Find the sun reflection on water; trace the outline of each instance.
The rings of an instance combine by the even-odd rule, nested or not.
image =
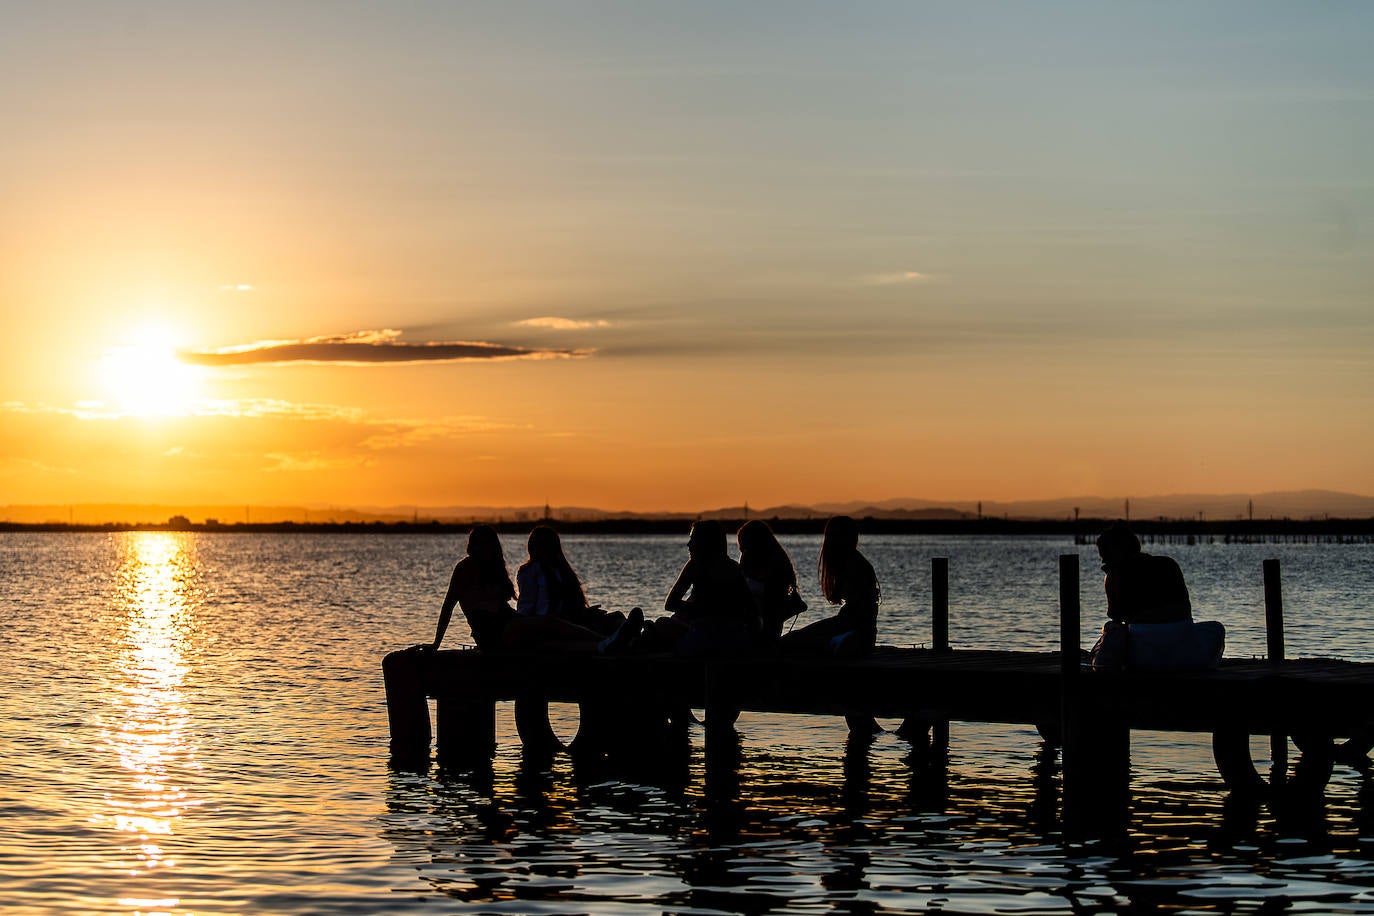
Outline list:
[[[105,793],[106,810],[96,818],[128,836],[126,871],[133,876],[176,866],[165,848],[176,832],[177,821],[191,803],[184,788],[177,784],[176,769],[194,767],[194,748],[189,736],[189,712],[182,688],[188,671],[187,656],[195,626],[196,569],[192,537],[163,532],[134,532],[125,537],[112,607],[119,620],[117,662],[109,692],[115,711],[105,730],[106,741],[130,780],[122,791]]]

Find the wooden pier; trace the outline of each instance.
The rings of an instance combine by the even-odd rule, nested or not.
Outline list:
[[[684,727],[686,709],[704,709],[707,760],[742,710],[845,716],[853,732],[872,729],[874,717],[904,720],[900,734],[941,760],[950,720],[1032,725],[1063,750],[1065,823],[1095,833],[1097,824],[1123,822],[1129,803],[1129,733],[1133,729],[1210,733],[1222,778],[1234,792],[1261,792],[1266,788],[1250,761],[1249,735],[1269,735],[1286,755],[1288,734],[1303,751],[1308,788],[1319,794],[1330,774],[1335,739],[1362,738],[1374,715],[1374,664],[1327,659],[1284,660],[1277,560],[1265,564],[1270,659],[1226,659],[1217,670],[1182,673],[1105,672],[1084,669],[1079,647],[1078,556],[1061,556],[1061,652],[1050,653],[948,649],[947,562],[938,558],[933,567],[933,649],[880,648],[870,657],[849,659],[763,655],[705,660],[659,655],[484,654],[474,650],[392,652],[384,661],[393,760],[399,765],[429,765],[431,733],[427,698],[435,698],[439,765],[459,769],[488,763],[495,750],[495,708],[498,701],[515,701],[516,725],[527,752],[552,753],[559,748],[548,722],[548,702],[577,703],[582,723],[570,750],[579,755],[655,752]]]

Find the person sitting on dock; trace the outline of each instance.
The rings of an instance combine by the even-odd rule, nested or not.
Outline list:
[[[1125,522],[1111,524],[1096,540],[1101,558],[1109,618],[1095,647],[1087,654],[1090,667],[1099,670],[1128,669],[1142,671],[1195,670],[1214,668],[1220,663],[1225,643],[1225,627],[1217,621],[1194,622],[1189,592],[1179,565],[1172,558],[1143,553],[1139,539]]]
[[[1142,552],[1140,540],[1125,522],[1119,521],[1109,526],[1098,538],[1096,542],[1102,565],[1109,617],[1113,620],[1127,624],[1155,624],[1192,620],[1191,600],[1183,575],[1176,561],[1166,556],[1157,556]]]
[[[744,524],[736,534],[740,553],[740,568],[755,599],[761,619],[761,642],[765,644],[775,643],[781,636],[784,623],[806,609],[806,602],[800,597],[795,569],[786,552],[767,523],[760,520],[753,520]]]
[[[455,566],[441,609],[434,640],[427,648],[431,652],[439,649],[456,604],[462,610],[478,649],[485,651],[514,651],[538,649],[553,649],[571,652],[620,652],[637,636],[642,625],[642,613],[636,609],[616,632],[608,637],[554,616],[520,616],[508,604],[516,596],[497,532],[489,525],[478,525],[469,533],[465,555]]]
[[[813,654],[860,655],[871,653],[876,643],[876,627],[880,590],[875,571],[869,562],[858,550],[858,525],[849,516],[835,516],[826,523],[818,564],[818,577],[822,593],[829,603],[842,605],[834,616],[814,622],[781,638],[782,650]]]
[[[645,629],[645,647],[672,650],[684,655],[705,655],[744,650],[752,644],[759,630],[758,614],[752,594],[738,563],[729,556],[725,528],[716,520],[702,520],[692,526],[688,544],[689,557],[666,597],[665,608],[672,616],[659,619]]]
[[[550,616],[570,622],[604,635],[612,634],[625,622],[626,616],[619,612],[607,612],[599,606],[589,605],[581,581],[566,558],[558,532],[548,525],[537,525],[527,539],[528,560],[518,568],[516,577],[518,586],[517,614],[528,617]]]

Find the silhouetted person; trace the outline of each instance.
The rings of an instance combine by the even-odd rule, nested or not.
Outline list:
[[[1179,566],[1172,558],[1142,553],[1140,540],[1125,522],[1119,521],[1109,526],[1097,539],[1097,548],[1101,558],[1109,617],[1113,620],[1128,624],[1146,624],[1169,623],[1192,620],[1192,609],[1188,590]]]
[[[626,619],[624,614],[607,612],[598,606],[590,606],[579,578],[566,558],[558,533],[549,526],[539,525],[532,530],[527,540],[528,560],[517,569],[518,595],[516,613],[528,617],[552,617],[568,621],[606,635],[616,630]]]
[[[784,650],[824,654],[857,655],[870,653],[876,644],[876,626],[880,591],[874,568],[858,550],[858,526],[849,516],[836,516],[827,521],[818,562],[818,577],[822,593],[830,605],[840,605],[839,611],[832,617],[818,621],[782,637],[781,644]]]
[[[688,544],[689,558],[666,597],[665,608],[673,616],[659,619],[652,626],[653,641],[659,648],[671,648],[680,654],[697,655],[736,651],[747,648],[758,632],[759,626],[754,599],[738,563],[728,556],[726,531],[718,521],[704,520],[693,524]]]
[[[742,526],[737,533],[737,541],[740,551],[739,565],[756,603],[761,620],[761,641],[774,642],[781,636],[783,624],[807,607],[799,594],[795,569],[789,557],[769,526],[761,520],[752,520]]]
[[[606,641],[597,633],[553,616],[518,616],[509,603],[515,594],[497,532],[488,525],[478,525],[469,533],[465,555],[455,566],[442,606],[431,651],[438,650],[447,629],[455,604],[462,610],[479,650],[490,651],[548,648],[577,652],[613,651],[637,634],[642,616],[633,614],[624,627]]]

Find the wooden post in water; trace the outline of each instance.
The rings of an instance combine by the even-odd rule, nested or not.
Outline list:
[[[383,671],[390,735],[390,752],[393,763],[405,767],[428,766],[431,738],[431,726],[424,684],[423,667],[430,662],[417,648],[389,652],[383,659]]]
[[[1276,557],[1263,560],[1267,656],[1270,665],[1276,667],[1281,665],[1285,658],[1284,631],[1284,620],[1280,568],[1280,562]],[[1277,733],[1270,736],[1272,768],[1270,776],[1272,784],[1279,785],[1286,779],[1288,761],[1287,734]]]
[[[949,652],[949,596],[948,577],[949,561],[947,557],[932,557],[932,629],[931,650],[936,653]],[[934,720],[918,716],[908,716],[897,731],[898,736],[913,743],[924,745],[929,742],[931,752],[942,758],[948,751],[949,735],[947,718]]]
[[[933,557],[932,562],[932,650],[938,653],[946,653],[950,651],[949,629],[949,559],[945,557]],[[949,719],[939,718],[932,723],[932,749],[938,759],[942,759],[948,754],[949,740]]]
[[[536,759],[550,758],[563,746],[552,729],[549,719],[548,700],[541,694],[533,693],[517,697],[514,702],[514,716],[516,727],[522,743],[522,753]]]
[[[496,750],[495,723],[495,700],[479,697],[440,697],[436,703],[436,742],[438,761],[443,769],[474,769],[488,765]]]
[[[1060,676],[1061,708],[1060,723],[1065,821],[1075,821],[1083,804],[1080,800],[1084,763],[1080,758],[1083,745],[1079,688],[1081,675],[1080,650],[1080,600],[1078,555],[1059,556]]]
[[[1081,617],[1079,559],[1077,554],[1060,555],[1060,605],[1061,703],[1064,821],[1066,834],[1073,838],[1118,836],[1126,829],[1129,805],[1129,726],[1119,719],[1121,712],[1111,701],[1112,693],[1120,689],[1116,673],[1083,673],[1079,654]],[[1089,677],[1099,680],[1090,694],[1084,687]]]

